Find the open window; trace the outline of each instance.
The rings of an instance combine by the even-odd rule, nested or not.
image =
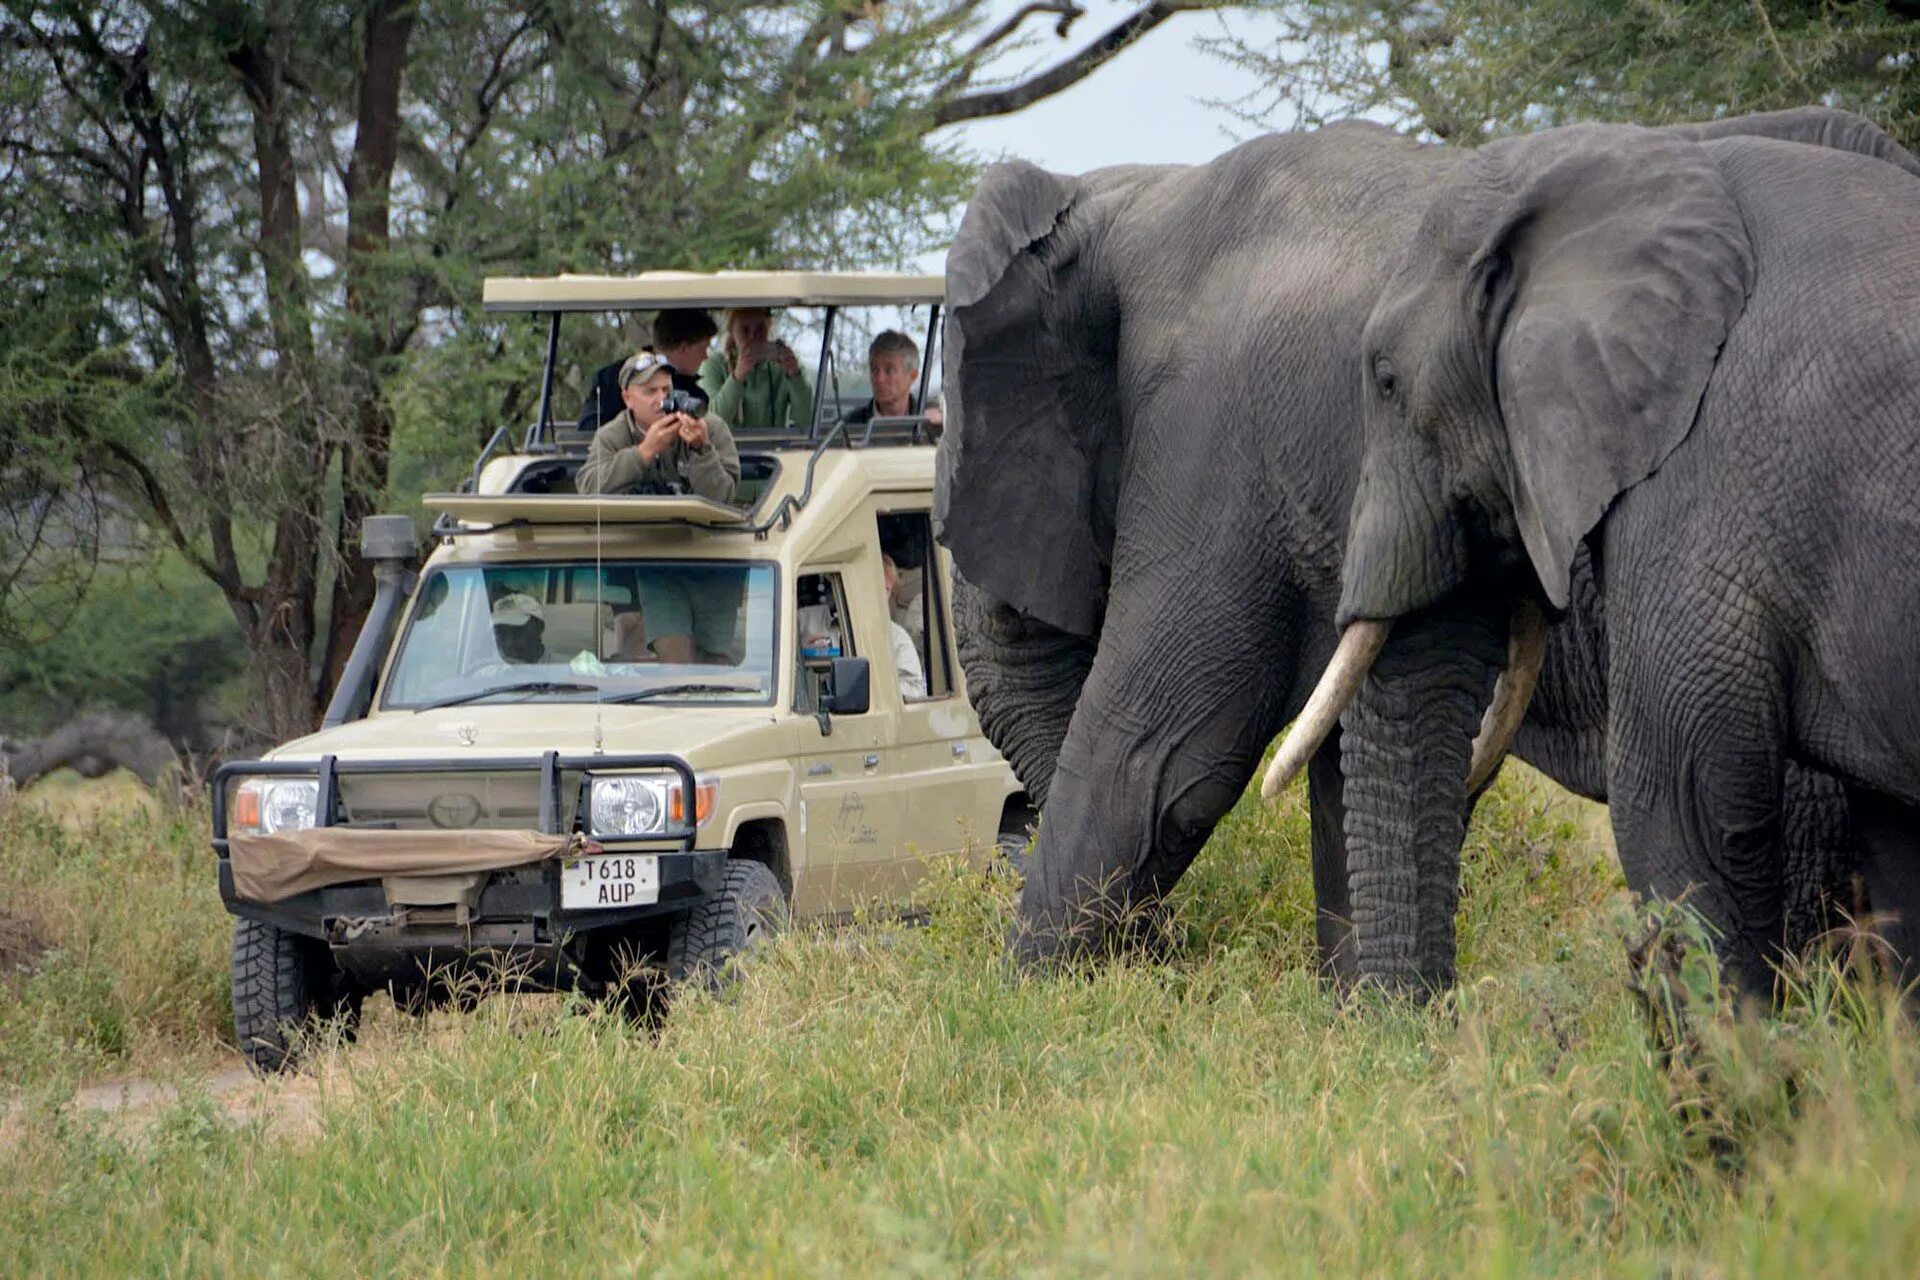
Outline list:
[[[806,573],[797,579],[795,620],[799,674],[796,684],[795,710],[810,714],[819,711],[822,692],[830,680],[833,658],[858,656],[844,586],[840,574]]]
[[[892,623],[906,633],[924,674],[925,694],[908,701],[948,698],[955,694],[954,665],[947,646],[946,603],[941,593],[936,547],[933,540],[929,513],[924,510],[882,512],[878,517],[879,542],[884,561],[891,564],[893,581],[888,603]]]

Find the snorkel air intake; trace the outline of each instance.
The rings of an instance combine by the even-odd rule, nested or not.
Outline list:
[[[414,560],[418,549],[412,519],[403,515],[376,515],[363,520],[361,541],[363,558],[372,562],[377,590],[366,621],[357,638],[321,725],[326,730],[365,716],[369,708],[373,683],[381,660],[387,650],[403,604],[415,585]]]

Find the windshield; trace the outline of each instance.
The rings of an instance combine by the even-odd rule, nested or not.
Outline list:
[[[383,707],[418,710],[440,705],[534,702],[771,702],[774,694],[774,572],[769,564],[645,561],[448,567],[433,571],[422,582],[387,683]]]

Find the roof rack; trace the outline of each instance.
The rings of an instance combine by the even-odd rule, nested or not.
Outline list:
[[[751,271],[711,272],[657,271],[628,276],[565,273],[554,277],[496,277],[483,281],[483,309],[491,313],[644,310],[673,307],[905,305],[938,304],[944,300],[944,279],[941,275],[873,272],[802,271]]]

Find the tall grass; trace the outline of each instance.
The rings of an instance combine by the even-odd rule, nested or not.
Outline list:
[[[755,964],[732,999],[683,999],[658,1037],[634,1035],[615,1017],[553,1001],[489,1000],[476,1014],[391,1023],[373,1042],[324,1054],[309,1079],[316,1122],[309,1132],[233,1120],[208,1097],[192,1095],[143,1126],[80,1114],[53,1088],[23,1094],[0,1145],[0,1230],[21,1273],[709,1274],[1899,1275],[1920,1273],[1920,1042],[1883,990],[1817,965],[1800,972],[1786,1012],[1763,1022],[1726,1007],[1711,986],[1670,1004],[1685,1031],[1663,1055],[1630,988],[1622,931],[1636,927],[1588,810],[1527,779],[1507,779],[1484,808],[1468,850],[1460,991],[1425,1008],[1371,997],[1338,1002],[1314,978],[1301,804],[1237,809],[1181,888],[1170,955],[1042,981],[1011,979],[998,956],[1012,904],[1005,882],[952,870],[929,885],[925,928],[794,932]],[[191,997],[100,967],[125,1031],[118,1059],[97,1043],[73,1059],[42,1042],[59,1029],[33,985],[6,997],[10,1062],[63,1065],[184,1054],[222,1032],[224,923],[199,848],[180,837],[180,883],[153,869],[136,884],[192,921]],[[4,880],[77,907],[69,863],[89,855],[52,827],[5,829]],[[176,828],[157,822],[145,860],[168,867]],[[109,938],[67,916],[103,959]],[[35,860],[20,850],[34,841],[61,851]]]

